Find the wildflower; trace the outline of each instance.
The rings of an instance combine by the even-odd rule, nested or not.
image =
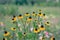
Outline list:
[[[49,38],[49,33],[45,31],[44,34],[45,32],[45,37]]]
[[[47,31],[43,32],[47,35],[49,34]]]
[[[32,19],[32,17],[31,16],[26,20],[31,21]]]
[[[16,16],[13,16],[13,19],[12,19],[14,23],[17,19]]]
[[[33,12],[32,15],[35,16],[35,12]]]
[[[9,36],[10,33],[6,31],[4,31],[4,36]]]
[[[34,33],[36,33],[40,32],[40,30],[36,28],[34,29]]]
[[[24,18],[23,17],[21,14],[17,17],[20,19]]]
[[[3,38],[3,40],[8,40],[5,38]]]
[[[42,17],[44,15],[41,13],[39,13],[38,16]]]
[[[49,22],[45,22],[45,25],[50,25],[50,23]]]
[[[25,16],[29,16],[31,14],[27,13],[26,12]]]
[[[54,35],[53,37],[52,35],[51,40],[55,40]]]
[[[41,24],[40,30],[43,31],[45,30],[45,27],[42,25]]]
[[[26,32],[24,32],[23,35],[26,36]]]
[[[17,29],[15,28],[11,28],[12,31],[15,31]]]
[[[48,18],[44,13],[42,17],[44,19]]]
[[[45,14],[43,14],[43,18],[45,18]]]

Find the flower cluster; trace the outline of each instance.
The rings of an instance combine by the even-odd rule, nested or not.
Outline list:
[[[12,35],[10,35],[10,32],[7,31],[4,31],[4,36],[7,36],[8,37],[8,36],[12,36],[12,39],[14,39],[15,38],[15,39],[19,39],[19,40],[26,40],[29,39],[29,38],[33,40],[47,40],[47,39],[50,39],[50,40],[55,40],[55,38],[52,33],[49,32],[50,29],[50,22],[49,21],[44,21],[45,19],[47,19],[47,15],[46,14],[42,13],[42,10],[39,10],[39,13],[35,13],[34,11],[31,15],[30,13],[20,14],[17,16],[14,15],[12,19],[13,24],[15,24],[15,27],[10,28],[12,32],[13,31]],[[3,38],[3,40],[8,40],[6,38]],[[17,33],[17,36],[16,36]],[[18,37],[18,38],[15,37]],[[29,36],[31,36],[29,37]],[[33,35],[33,36],[32,35]],[[30,37],[31,37],[31,38]]]

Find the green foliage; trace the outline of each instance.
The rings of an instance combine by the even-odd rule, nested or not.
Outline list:
[[[4,5],[0,5],[0,13],[4,15],[16,15],[18,10],[16,9],[18,9],[17,6],[13,6],[12,4],[12,6],[6,5],[2,6]]]

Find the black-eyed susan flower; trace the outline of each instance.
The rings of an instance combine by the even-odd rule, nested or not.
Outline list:
[[[26,20],[31,21],[32,19],[32,17],[31,16]]]
[[[13,15],[13,19],[14,18],[17,16]]]
[[[45,16],[45,14],[42,15]]]
[[[34,29],[34,33],[36,33],[40,32],[40,30],[36,28]]]
[[[48,18],[44,13],[42,17],[44,19]]]
[[[26,36],[26,32],[25,33],[24,31],[23,36]]]
[[[52,35],[51,40],[55,40],[54,35],[53,37]]]
[[[25,16],[30,16],[30,14],[29,13],[25,13]]]
[[[45,25],[50,25],[50,23],[49,22],[45,22]]]
[[[7,40],[7,38],[3,38],[3,40]]]
[[[45,27],[42,25],[41,24],[40,30],[43,31],[45,30]]]
[[[35,16],[35,12],[34,13],[33,11],[32,16]]]
[[[21,14],[17,17],[20,19],[24,18],[23,17]]]
[[[4,36],[9,36],[11,34],[9,32],[5,31],[4,32]]]
[[[12,31],[15,31],[17,29],[15,28],[11,28]]]
[[[16,18],[11,19],[13,20],[14,23],[16,20]]]
[[[38,16],[42,17],[44,15],[41,13],[39,13]]]
[[[12,20],[13,20],[14,23],[17,19],[16,16],[13,16]]]

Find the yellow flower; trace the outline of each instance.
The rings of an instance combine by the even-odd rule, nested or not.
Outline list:
[[[45,27],[42,25],[41,24],[40,30],[43,31],[45,30]]]
[[[52,36],[50,40],[55,40],[54,36]]]
[[[34,33],[36,33],[40,32],[40,30],[36,28],[34,29]]]
[[[26,32],[24,32],[23,35],[26,36]]]
[[[5,31],[4,32],[4,36],[9,36],[11,34],[9,32]]]
[[[16,20],[17,20],[15,16],[12,20],[13,20],[14,23]]]
[[[42,17],[44,15],[41,13],[39,13],[38,16]]]
[[[26,20],[31,21],[32,19],[32,17],[31,16]]]
[[[45,25],[50,25],[50,23],[49,22],[45,22]]]
[[[8,40],[5,38],[3,38],[3,40]]]
[[[25,16],[30,16],[30,14],[28,13],[26,13]]]
[[[17,29],[15,28],[11,28],[12,31],[15,31]]]
[[[17,17],[20,19],[24,18],[23,17],[21,14]]]
[[[32,16],[35,16],[35,12],[34,13],[33,11]]]
[[[42,17],[44,19],[48,18],[44,13]]]

